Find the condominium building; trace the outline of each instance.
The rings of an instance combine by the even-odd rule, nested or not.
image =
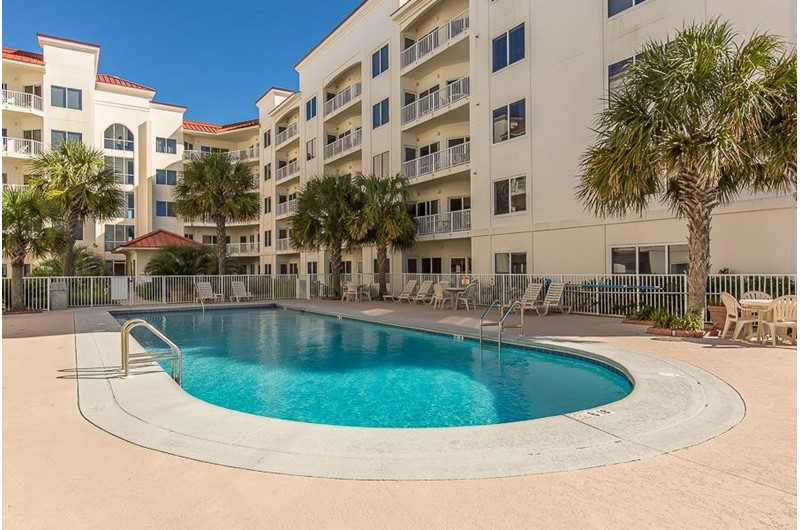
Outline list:
[[[75,137],[104,149],[129,197],[129,206],[114,222],[86,224],[81,241],[97,246],[118,273],[142,274],[110,251],[119,243],[161,227],[206,243],[215,243],[214,226],[200,220],[184,226],[171,211],[172,188],[185,161],[208,151],[225,150],[251,166],[258,177],[263,206],[259,220],[231,226],[229,253],[241,259],[248,271],[266,274],[326,273],[329,269],[327,252],[300,252],[290,244],[289,223],[296,195],[307,181],[324,174],[402,173],[412,185],[419,240],[412,250],[390,256],[391,273],[487,272],[505,273],[681,273],[687,268],[686,223],[656,201],[642,218],[598,219],[574,198],[581,155],[595,138],[591,128],[609,93],[624,81],[625,70],[645,41],[669,39],[685,24],[718,18],[728,19],[739,32],[770,31],[796,45],[794,0],[604,0],[553,2],[522,0],[365,0],[296,64],[299,90],[271,87],[256,101],[257,119],[220,126],[183,119],[186,108],[154,101],[155,89],[98,72],[99,46],[40,35],[41,54],[3,49],[3,183],[24,185],[25,161],[44,145]],[[796,200],[792,195],[748,194],[715,212],[712,237],[712,268],[746,272],[781,273],[796,270]],[[345,255],[345,272],[372,272],[376,269],[374,249],[363,247]],[[753,252],[753,240],[766,242],[769,252]]]

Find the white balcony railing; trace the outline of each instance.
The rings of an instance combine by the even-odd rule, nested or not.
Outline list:
[[[3,89],[2,92],[2,102],[3,108],[39,112],[43,112],[43,98],[39,96],[30,93],[20,92]]]
[[[456,211],[431,215],[416,217],[417,223],[417,235],[421,236],[435,234],[442,234],[466,231],[470,230],[471,226],[471,210],[466,210]]]
[[[293,213],[296,207],[297,202],[296,198],[282,203],[277,203],[277,215],[284,215]]]
[[[324,115],[327,116],[345,107],[357,98],[361,96],[362,90],[362,83],[359,81],[354,84],[349,86],[341,91],[333,98],[324,104]]]
[[[404,125],[412,121],[422,118],[469,96],[470,90],[469,77],[464,77],[402,108],[402,124]]]
[[[401,68],[405,68],[410,65],[423,59],[428,56],[451,40],[466,32],[469,28],[469,11],[465,11],[448,21],[423,37],[413,45],[402,52],[401,57]]]
[[[43,146],[42,142],[28,139],[2,137],[2,155],[7,156],[24,157],[28,158],[41,153]]]
[[[290,251],[294,249],[291,243],[290,239],[286,238],[287,239],[276,239],[276,247],[277,251]]]
[[[249,255],[258,254],[260,250],[260,244],[256,242],[251,242],[249,243],[231,243],[227,245],[227,254],[231,256],[242,255]]]
[[[289,163],[284,166],[278,168],[276,172],[276,181],[280,181],[291,177],[299,173],[299,165],[296,160]]]
[[[465,142],[442,151],[423,156],[419,158],[402,163],[402,174],[409,179],[413,179],[439,171],[467,164],[470,162],[470,142]]]
[[[240,161],[244,162],[251,161],[257,161],[259,158],[259,147],[257,146],[239,150],[224,151],[230,158],[234,162]],[[207,154],[211,153],[207,151],[189,150],[183,150],[183,160],[192,160],[197,159]]]
[[[276,146],[280,145],[286,142],[292,138],[298,135],[299,128],[298,123],[298,122],[291,123],[286,129],[276,134],[275,139]]]
[[[24,184],[11,184],[3,183],[2,186],[3,189],[8,189],[22,191],[29,189],[29,186]]]
[[[329,144],[324,147],[324,159],[327,160],[338,156],[361,146],[362,142],[362,130],[358,129],[350,134],[343,137]]]

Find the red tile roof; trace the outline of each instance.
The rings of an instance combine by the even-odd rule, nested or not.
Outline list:
[[[155,89],[127,80],[120,78],[116,76],[105,74],[97,74],[97,82],[115,85],[130,88],[155,92]]]
[[[2,49],[2,55],[3,59],[8,59],[31,64],[44,65],[44,59],[42,54],[38,53],[30,52],[4,47]]]
[[[119,249],[126,248],[161,248],[174,245],[195,245],[202,246],[202,244],[172,232],[162,229],[157,229],[116,247]]]
[[[216,133],[226,132],[259,125],[259,121],[258,118],[224,125],[213,124],[191,120],[183,120],[183,127],[188,130],[201,132]]]

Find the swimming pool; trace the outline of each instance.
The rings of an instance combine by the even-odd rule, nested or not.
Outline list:
[[[500,355],[495,345],[441,335],[297,311],[268,308],[251,308],[133,313],[118,313],[115,317],[119,322],[141,317],[162,331],[183,350],[183,390],[202,400],[226,408],[269,417],[303,422],[363,427],[447,427],[496,424],[547,417],[600,406],[620,399],[632,392],[631,382],[619,372],[598,362],[533,349],[504,346]],[[145,348],[160,346],[141,328],[132,333]]]

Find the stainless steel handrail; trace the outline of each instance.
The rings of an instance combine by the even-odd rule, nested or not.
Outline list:
[[[171,377],[180,385],[181,383],[182,365],[182,353],[178,346],[176,345],[160,331],[149,323],[142,319],[132,319],[124,323],[121,329],[121,334],[122,368],[126,377],[130,375],[130,368],[131,364],[138,364],[165,361],[169,361],[170,365]],[[166,344],[169,348],[170,352],[145,352],[131,355],[129,348],[130,331],[138,327],[143,327],[147,329]]]
[[[479,343],[482,344],[483,328],[486,325],[494,325],[496,322],[492,322],[486,323],[484,322],[487,316],[492,309],[497,306],[501,304],[501,300],[495,299],[484,312],[480,318],[479,335]]]

